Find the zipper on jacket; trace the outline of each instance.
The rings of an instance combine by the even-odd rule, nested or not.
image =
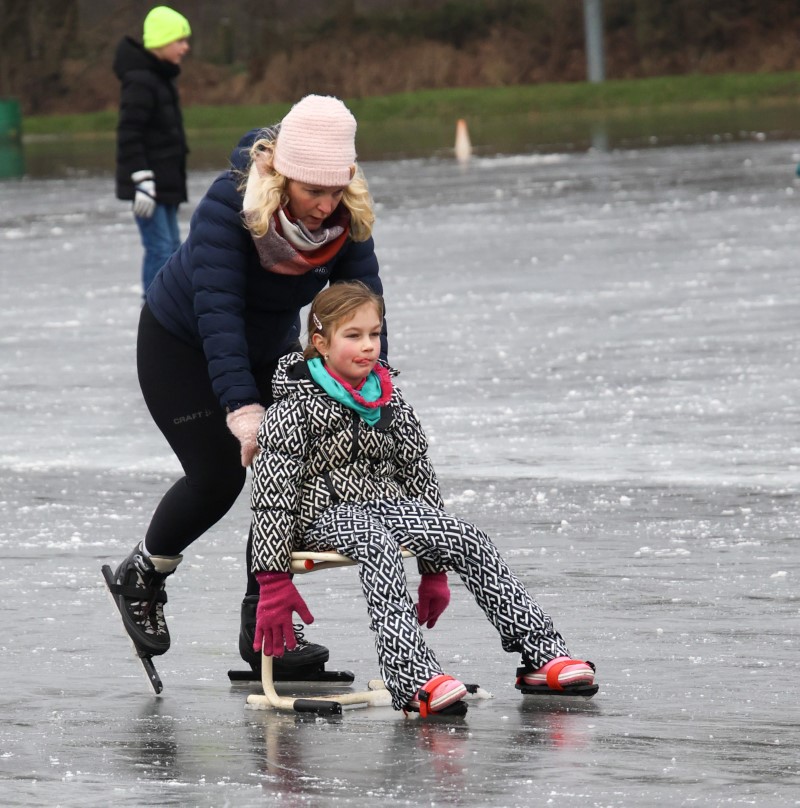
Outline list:
[[[359,432],[359,428],[360,416],[353,410],[353,444],[351,454],[351,463],[355,462],[358,454]]]
[[[333,505],[337,505],[342,502],[341,498],[335,488],[332,481],[330,473],[326,471],[322,474],[322,478],[328,490]]]
[[[359,423],[360,419],[357,413],[353,412],[353,425],[352,429],[353,445],[350,457],[351,464],[356,461],[358,453],[359,429]],[[334,505],[340,504],[342,500],[335,488],[330,473],[326,471],[321,475],[332,501]]]

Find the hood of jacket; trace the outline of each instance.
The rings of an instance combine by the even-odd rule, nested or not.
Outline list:
[[[250,149],[255,141],[259,139],[265,138],[269,140],[274,140],[280,130],[280,123],[265,127],[253,129],[242,136],[229,157],[232,168],[240,172],[246,172],[249,167],[250,159],[249,155]]]
[[[112,66],[115,75],[121,80],[127,73],[135,71],[146,71],[153,72],[167,80],[176,78],[180,73],[180,66],[160,59],[133,38],[126,36],[120,42],[117,47]]]
[[[297,351],[284,356],[279,360],[277,368],[273,376],[272,385],[273,398],[276,402],[287,397],[297,390],[302,385],[309,385],[313,389],[324,392],[314,383],[302,354]]]

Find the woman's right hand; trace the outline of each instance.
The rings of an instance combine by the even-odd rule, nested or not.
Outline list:
[[[241,446],[241,463],[243,467],[248,468],[258,451],[257,434],[265,413],[265,408],[259,404],[247,404],[229,413],[226,417],[226,422],[229,429],[239,441]]]
[[[263,650],[264,654],[275,657],[281,657],[285,650],[292,651],[296,646],[296,641],[292,617],[295,611],[306,624],[313,623],[314,619],[294,584],[288,572],[261,572],[254,574],[260,586],[260,595],[256,613],[256,625],[253,648],[256,652]]]

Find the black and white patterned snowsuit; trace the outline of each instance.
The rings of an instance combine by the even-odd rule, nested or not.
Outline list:
[[[400,546],[415,553],[421,573],[449,569],[457,573],[499,633],[505,651],[520,652],[525,664],[536,670],[552,658],[569,655],[566,645],[546,615],[511,571],[488,536],[473,525],[445,512],[438,483],[427,453],[427,441],[415,413],[395,387],[390,403],[382,408],[380,422],[370,427],[353,411],[333,400],[313,381],[300,354],[293,354],[281,360],[272,385],[276,402],[267,412],[258,437],[261,450],[255,461],[251,505],[253,512],[253,570],[289,571],[292,550],[335,550],[357,561],[383,677],[396,709],[401,709],[425,682],[443,671],[422,636],[406,580]]]

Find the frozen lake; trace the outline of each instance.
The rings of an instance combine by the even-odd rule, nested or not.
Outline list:
[[[225,672],[238,665],[237,638],[248,514],[246,495],[222,523],[193,545],[168,590],[173,648],[158,666],[166,687],[161,699],[150,695],[103,590],[99,566],[118,562],[139,537],[178,466],[140,401],[134,362],[141,250],[135,225],[105,177],[0,183],[0,590],[4,628],[0,641],[0,803],[4,806],[375,806],[695,806],[800,806],[800,737],[797,706],[800,549],[799,186],[794,174],[800,143],[749,143],[622,152],[481,158],[464,169],[443,159],[373,163],[364,166],[379,208],[376,241],[387,293],[391,361],[402,370],[399,382],[424,419],[449,508],[487,529],[576,653],[597,663],[600,693],[590,702],[524,700],[512,687],[516,659],[506,654],[462,586],[453,586],[453,604],[429,637],[448,673],[483,684],[496,698],[474,704],[463,721],[423,723],[385,709],[346,712],[341,719],[320,720],[250,711],[244,704],[249,685],[230,685]],[[354,569],[304,578],[301,589],[317,619],[307,636],[331,647],[332,667],[352,669],[359,684],[376,675],[374,652]],[[191,191],[196,202],[214,175],[195,173]]]

